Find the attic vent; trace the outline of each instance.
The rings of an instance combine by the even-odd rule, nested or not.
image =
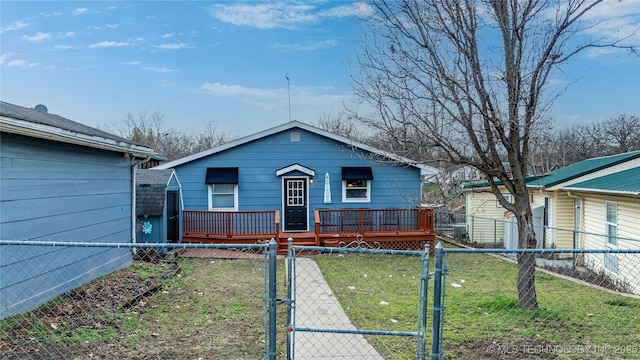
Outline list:
[[[39,104],[34,107],[34,110],[39,112],[46,113],[48,112],[48,110],[46,106],[41,104]]]
[[[296,131],[292,131],[291,134],[291,142],[299,142],[300,140],[300,132]]]

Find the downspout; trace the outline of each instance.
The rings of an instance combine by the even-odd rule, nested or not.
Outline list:
[[[133,154],[124,154],[132,159],[131,166],[131,227],[131,243],[137,243],[136,218],[136,169],[139,164],[148,162],[152,158],[149,156],[140,160],[134,160]],[[132,248],[132,252],[133,252],[135,256],[135,248]]]

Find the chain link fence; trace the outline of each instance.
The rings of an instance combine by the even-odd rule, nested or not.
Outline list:
[[[266,313],[267,285],[266,269],[270,260],[265,255],[266,245],[229,246],[219,245],[55,243],[3,242],[0,246],[3,261],[0,267],[1,299],[3,315],[0,321],[0,359],[260,359],[266,352],[267,317]],[[74,265],[84,263],[81,259],[107,253],[107,258],[118,258],[124,265],[106,275],[96,277],[94,269],[101,268],[103,264],[94,263],[90,268]],[[25,311],[9,315],[9,310],[17,305]],[[64,289],[71,283],[72,289]]]
[[[462,247],[446,243],[439,257],[427,257],[428,252],[378,250],[362,243],[340,248],[292,247],[295,251],[274,261],[265,243],[243,246],[190,244],[105,244],[0,242],[0,294],[3,314],[0,324],[0,359],[261,359],[356,358],[385,359],[640,359],[640,268],[640,251],[622,239],[614,249],[570,250],[548,249],[517,250]],[[518,254],[529,253],[535,257],[535,311],[520,308]],[[104,262],[83,270],[69,265],[101,253],[129,261],[109,274],[96,276],[90,269],[104,267]],[[33,300],[28,309],[8,315],[9,303],[27,302]],[[594,235],[580,240],[599,243],[607,239]],[[54,268],[58,269],[56,278],[44,276]],[[20,283],[42,284],[20,288]],[[64,290],[66,282],[75,286]]]

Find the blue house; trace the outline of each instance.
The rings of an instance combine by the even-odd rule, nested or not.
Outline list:
[[[180,220],[182,211],[181,186],[174,169],[137,169],[136,174],[136,220],[137,242],[163,243],[164,242],[177,243],[181,242],[181,235]]]
[[[292,121],[183,158],[160,165],[156,169],[175,169],[181,181],[184,203],[184,241],[213,241],[232,242],[253,241],[261,237],[306,239],[311,243],[319,244],[323,242],[322,237],[347,240],[359,235],[371,238],[375,236],[400,236],[399,232],[413,232],[416,241],[425,237],[417,232],[429,225],[418,224],[423,180],[436,176],[437,170],[297,121]]]
[[[30,241],[35,243],[43,241],[110,243],[130,243],[135,240],[134,214],[135,200],[134,174],[137,164],[155,154],[152,149],[119,137],[44,111],[38,111],[0,101],[0,241]],[[93,279],[130,265],[133,256],[130,249],[23,245],[9,245],[0,243],[0,319],[32,309],[64,292],[77,287]]]

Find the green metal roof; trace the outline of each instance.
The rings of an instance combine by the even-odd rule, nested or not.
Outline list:
[[[620,154],[588,159],[550,172],[540,176],[530,176],[526,178],[527,186],[536,187],[548,188],[588,174],[600,170],[634,159],[640,158],[640,150]],[[463,189],[471,189],[489,187],[488,181],[482,180],[463,184]],[[495,182],[498,186],[503,185],[501,181]]]
[[[562,189],[563,190],[573,190],[606,193],[612,193],[624,195],[640,196],[640,167],[636,167],[631,169],[576,183]]]
[[[561,168],[548,173],[544,176],[529,182],[528,183],[529,186],[539,186],[548,188],[594,172],[600,170],[634,159],[640,158],[640,150],[621,154],[603,157],[589,159]]]

